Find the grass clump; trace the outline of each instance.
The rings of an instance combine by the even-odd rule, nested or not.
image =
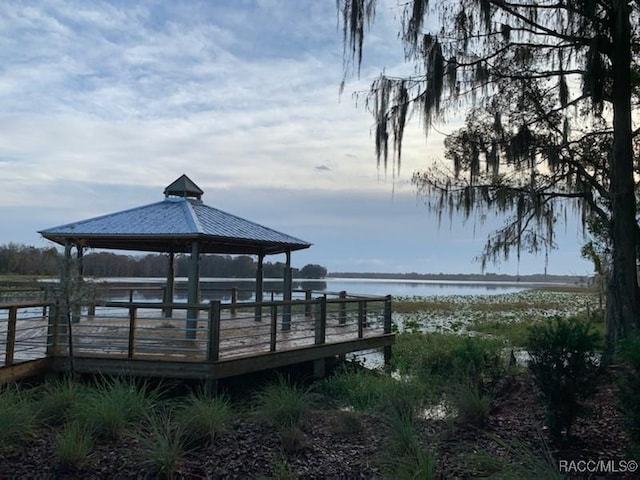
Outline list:
[[[304,414],[316,405],[318,401],[317,395],[308,388],[293,384],[282,375],[278,375],[275,382],[264,387],[255,393],[254,398],[255,413],[265,422],[275,427],[281,432],[298,426]]]
[[[98,435],[110,439],[116,439],[129,427],[141,419],[150,410],[158,399],[159,393],[150,389],[147,384],[137,385],[133,382],[118,378],[101,381],[91,388],[74,409],[73,418]]]
[[[148,415],[139,432],[136,437],[142,447],[142,463],[151,468],[156,477],[171,479],[175,477],[176,472],[185,453],[185,448],[183,443],[184,433],[179,425],[172,421],[169,415],[163,414],[158,415]]]
[[[0,388],[0,451],[25,442],[32,438],[36,431],[38,423],[35,410],[32,399],[28,392],[22,391],[15,385],[8,385]]]
[[[86,461],[92,450],[94,442],[93,437],[93,433],[77,421],[73,421],[66,424],[64,428],[58,437],[56,451],[56,455],[61,465],[68,469],[75,469],[81,467]]]
[[[382,466],[384,477],[395,480],[414,479],[420,479],[429,480],[435,478],[436,462],[435,455],[423,448],[419,443],[412,418],[400,412],[393,412],[387,417],[389,424],[390,431],[382,453]]]
[[[183,403],[178,406],[175,412],[175,420],[180,429],[183,433],[185,442],[188,446],[195,446],[199,444],[213,442],[216,436],[222,432],[228,424],[232,416],[232,408],[229,399],[225,397],[219,397],[209,398],[202,394],[191,393]]]
[[[38,390],[38,399],[35,406],[37,411],[38,420],[50,426],[55,426],[62,425],[68,420],[70,413],[77,403],[79,398],[84,391],[82,385],[68,377],[65,378],[48,381]]]
[[[448,402],[456,412],[456,418],[458,422],[464,425],[477,427],[481,427],[485,426],[489,419],[493,400],[491,395],[476,384],[470,381],[466,381],[452,388],[448,396]]]

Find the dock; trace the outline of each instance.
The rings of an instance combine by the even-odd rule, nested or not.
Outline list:
[[[312,362],[315,376],[323,376],[327,359],[364,351],[381,350],[388,362],[394,337],[391,326],[392,297],[349,297],[329,298],[325,295],[315,298],[260,302],[224,303],[218,300],[196,304],[130,301],[99,303],[74,307],[67,316],[59,304],[37,300],[0,303],[0,383],[47,372],[65,373],[70,371],[72,358],[75,373],[124,375],[199,380],[215,385],[218,380],[259,371]]]

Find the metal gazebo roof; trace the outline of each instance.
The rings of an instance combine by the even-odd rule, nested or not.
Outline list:
[[[265,255],[282,253],[309,248],[310,243],[208,206],[200,200],[203,191],[184,174],[165,189],[165,199],[159,202],[93,218],[46,229],[39,232],[43,237],[62,245],[70,242],[91,248],[142,251],[186,253],[191,251],[191,244],[196,240],[202,253],[243,254]]]

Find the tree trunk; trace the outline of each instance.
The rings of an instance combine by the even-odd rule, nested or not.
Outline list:
[[[638,326],[638,319],[640,312],[640,302],[636,269],[636,239],[637,233],[632,146],[631,102],[631,57],[629,8],[625,1],[613,1],[611,58],[613,75],[612,95],[613,99],[613,121],[614,133],[611,172],[612,215],[611,235],[613,248],[613,266],[608,288],[606,333],[610,349],[632,329]]]

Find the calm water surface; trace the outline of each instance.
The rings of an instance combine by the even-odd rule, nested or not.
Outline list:
[[[325,278],[320,280],[294,279],[294,289],[312,289],[315,295],[345,291],[349,294],[381,296],[390,295],[395,297],[408,296],[418,296],[423,297],[453,295],[492,295],[518,292],[542,284],[538,283],[504,282],[433,281],[428,280]],[[203,300],[219,299],[223,301],[227,300],[231,287],[236,287],[241,291],[240,300],[249,301],[254,299],[252,293],[255,289],[255,281],[248,279],[218,278],[201,278]],[[155,284],[162,285],[166,280],[162,278],[104,278],[97,281]],[[265,279],[265,299],[269,299],[273,290],[275,299],[281,298],[282,279]],[[187,278],[176,278],[176,301],[182,301],[186,295]],[[136,292],[136,297],[142,296],[149,301],[160,293],[148,292]]]

